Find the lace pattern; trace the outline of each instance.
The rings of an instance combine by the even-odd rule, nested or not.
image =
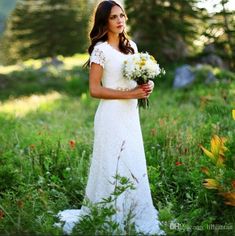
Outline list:
[[[85,195],[92,203],[99,203],[105,198],[109,197],[114,190],[114,186],[115,182],[113,178],[117,172],[121,177],[125,177],[134,183],[135,189],[128,191],[131,189],[126,190],[120,195],[115,203],[115,207],[117,211],[112,217],[113,220],[118,223],[124,235],[128,234],[125,228],[126,224],[126,220],[133,222],[137,231],[142,235],[166,235],[160,228],[161,224],[158,218],[158,213],[153,204],[148,177],[143,141],[139,117],[139,111],[137,105],[137,99],[101,99],[95,114],[94,123],[94,132],[93,149]],[[102,86],[123,91],[136,87],[136,81],[125,80],[122,75],[122,68],[124,61],[130,56],[119,52],[108,45],[107,42],[101,42],[95,46],[90,58],[90,64],[93,62],[99,64],[104,67],[102,78]],[[85,212],[85,205],[80,209],[68,209],[60,212],[59,217],[64,223],[63,228],[65,233],[70,233],[75,223],[79,222],[80,218]],[[134,42],[130,41],[136,52],[137,48]],[[111,235],[116,235],[114,231]]]
[[[104,68],[105,60],[105,56],[103,51],[98,48],[95,47],[93,51],[92,52],[90,59],[90,66],[92,62],[100,65]]]

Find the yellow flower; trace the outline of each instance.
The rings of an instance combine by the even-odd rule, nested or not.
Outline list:
[[[209,189],[220,189],[220,186],[218,181],[214,179],[205,179],[203,183],[203,186]]]
[[[211,140],[211,149],[210,151],[205,148],[201,145],[200,146],[200,147],[207,156],[216,163],[217,166],[222,166],[224,162],[224,153],[228,150],[226,146],[224,144],[226,141],[227,140],[223,137],[220,138],[219,136],[215,135],[214,135]]]
[[[219,155],[219,156],[216,163],[217,166],[220,167],[224,165],[225,157],[223,155]]]
[[[153,56],[151,54],[150,58],[152,61],[157,62]]]
[[[232,112],[232,116],[235,121],[235,109],[233,109]]]
[[[207,156],[213,160],[215,160],[215,156],[209,151],[201,145],[200,146],[200,147]]]
[[[222,193],[218,193],[221,195],[227,200],[225,203],[227,205],[235,206],[235,192],[226,192]]]
[[[206,167],[201,167],[201,171],[207,175],[209,176],[210,174],[209,169]]]
[[[140,67],[144,66],[146,64],[146,60],[144,59],[142,59],[139,63]]]
[[[227,149],[224,145],[224,144],[226,141],[226,139],[222,137],[223,138],[221,138],[216,135],[214,135],[211,140],[211,152],[216,156],[220,155],[219,154],[224,156],[224,152],[228,150]]]

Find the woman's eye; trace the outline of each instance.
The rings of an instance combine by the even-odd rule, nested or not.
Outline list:
[[[113,20],[117,18],[119,16],[116,15],[114,15],[109,18],[112,20]],[[126,17],[125,16],[125,14],[120,14],[120,18]]]

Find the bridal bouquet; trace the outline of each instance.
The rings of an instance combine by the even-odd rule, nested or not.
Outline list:
[[[146,53],[141,52],[143,53],[137,53],[129,56],[127,60],[124,62],[123,71],[123,76],[125,79],[132,80],[136,81],[138,85],[141,85],[149,82],[149,80],[153,80],[157,78],[160,75],[165,73],[164,69],[161,69],[159,65],[153,56],[149,55],[146,51]],[[149,102],[148,98],[144,98],[142,99],[138,99],[138,103],[139,107],[143,107],[144,109],[149,107]]]

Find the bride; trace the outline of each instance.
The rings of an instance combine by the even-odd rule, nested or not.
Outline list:
[[[85,198],[93,203],[97,203],[110,196],[113,192],[115,187],[113,183],[115,174],[128,178],[133,183],[134,187],[123,192],[118,198],[115,205],[116,212],[114,219],[121,226],[123,226],[128,213],[132,209],[133,217],[133,221],[136,231],[146,234],[165,234],[160,228],[160,223],[158,219],[158,211],[154,208],[152,200],[147,172],[146,163],[137,103],[137,99],[143,98],[147,98],[153,90],[153,82],[139,86],[133,81],[125,80],[122,75],[122,67],[124,62],[128,56],[137,52],[137,47],[135,43],[127,38],[125,31],[125,24],[127,17],[122,7],[114,1],[105,0],[101,2],[96,9],[94,20],[93,27],[90,33],[91,44],[88,50],[90,55],[90,60],[86,64],[90,65],[89,82],[90,96],[101,99],[94,118],[94,138],[93,151],[87,186],[86,185]],[[71,233],[73,227],[75,223],[79,222],[79,218],[87,212],[84,206],[78,210],[69,209],[59,213],[60,220],[65,222],[63,229],[65,233]]]

